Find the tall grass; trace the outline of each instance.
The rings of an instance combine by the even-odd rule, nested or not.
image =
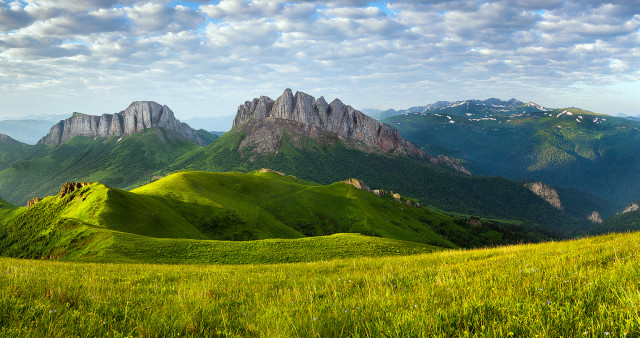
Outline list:
[[[330,337],[403,336],[522,336],[584,336],[591,337],[640,335],[640,264],[639,260],[640,234],[633,233],[531,245],[524,245],[467,251],[446,251],[412,256],[350,259],[291,264],[226,266],[69,263],[65,262],[0,259],[0,336],[190,336],[267,336],[271,337],[310,336]]]

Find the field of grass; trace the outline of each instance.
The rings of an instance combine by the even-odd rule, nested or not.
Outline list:
[[[114,336],[262,336],[277,337],[310,336],[331,337],[344,336],[363,337],[430,336],[616,337],[640,335],[640,261],[640,233],[630,233],[569,241],[504,247],[467,251],[453,250],[399,257],[345,259],[307,263],[263,265],[166,265],[87,263],[0,259],[0,336]]]

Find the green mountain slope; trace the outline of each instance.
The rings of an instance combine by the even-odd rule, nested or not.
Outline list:
[[[0,134],[0,171],[8,167],[17,160],[18,160],[25,156],[30,146],[14,139],[7,135]]]
[[[623,205],[640,196],[640,172],[634,169],[640,165],[640,123],[572,108],[528,113],[515,115],[478,118],[437,114],[410,114],[392,117],[383,121],[400,130],[403,137],[414,142],[426,150],[447,148],[478,167],[480,171],[492,175],[498,175],[514,179],[528,179],[562,187],[572,187],[610,200],[617,205]]]
[[[238,151],[238,146],[245,136],[245,131],[241,129],[234,129],[212,144],[182,157],[170,168],[173,170],[237,171],[247,172],[261,168],[270,168],[305,179],[314,181],[324,184],[356,177],[362,180],[373,189],[391,190],[417,199],[423,204],[431,205],[440,209],[491,218],[524,220],[540,224],[560,236],[564,236],[581,231],[588,226],[555,209],[520,184],[507,179],[496,177],[473,177],[454,173],[444,168],[431,165],[426,162],[403,156],[394,156],[373,152],[365,152],[346,146],[337,139],[319,140],[299,135],[284,135],[277,153],[265,154],[253,153],[249,150]],[[294,139],[303,146],[296,146],[290,139]]]
[[[0,172],[0,195],[13,203],[24,205],[32,196],[44,196],[54,194],[65,181],[98,181],[114,187],[125,188],[142,185],[150,181],[154,172],[167,166],[184,153],[198,149],[199,145],[185,139],[171,131],[160,128],[152,128],[141,134],[136,134],[120,139],[114,137],[106,139],[94,139],[78,136],[67,142],[58,146],[50,146],[42,144],[28,147],[19,159]]]
[[[0,229],[0,254],[13,257],[153,261],[170,261],[172,256],[168,252],[187,250],[175,261],[188,261],[189,255],[194,255],[195,261],[218,262],[244,261],[231,253],[254,249],[264,250],[271,244],[231,244],[227,241],[304,238],[330,235],[338,233],[360,233],[376,237],[446,247],[467,247],[540,240],[548,237],[524,228],[492,222],[451,217],[423,207],[410,206],[403,200],[398,201],[391,196],[378,196],[345,183],[322,185],[268,171],[258,171],[249,174],[190,172],[174,174],[129,192],[108,187],[99,183],[65,184],[58,195],[45,198],[28,209],[8,205]],[[288,243],[280,241],[272,242],[294,251],[301,250],[295,243],[305,246],[325,240]],[[382,247],[388,242],[365,239],[375,247]],[[218,251],[223,257],[203,258]],[[418,246],[406,244],[413,250]],[[322,250],[320,244],[313,250]],[[337,244],[327,244],[338,249]]]

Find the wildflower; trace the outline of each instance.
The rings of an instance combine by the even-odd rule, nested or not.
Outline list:
[[[345,313],[349,312],[347,311],[349,310],[344,310]]]
[[[317,321],[317,317],[313,317],[313,320],[316,321]]]
[[[611,333],[607,332],[604,332],[605,335],[609,335]]]
[[[552,303],[548,300],[547,299],[547,304],[550,305]]]

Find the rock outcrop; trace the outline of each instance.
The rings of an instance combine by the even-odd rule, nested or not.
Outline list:
[[[361,190],[368,192],[371,192],[370,188],[367,187],[364,182],[358,179],[354,178],[351,178],[341,182],[354,186],[354,187],[358,189]]]
[[[38,197],[34,197],[29,200],[28,200],[26,208],[28,209],[32,207],[34,205],[41,201],[42,200]]]
[[[72,117],[66,119],[53,126],[48,134],[40,142],[45,144],[56,145],[66,142],[76,136],[99,137],[99,138],[115,136],[122,137],[137,133],[142,133],[146,128],[159,127],[169,129],[187,139],[204,146],[206,143],[197,135],[195,130],[188,125],[176,119],[173,112],[167,107],[151,101],[135,101],[127,109],[119,113],[97,116],[74,113]]]
[[[343,140],[356,141],[370,148],[378,149],[385,152],[399,152],[422,157],[427,156],[417,146],[402,139],[397,130],[370,117],[336,99],[328,104],[323,97],[316,99],[312,96],[302,92],[293,93],[289,88],[276,100],[263,96],[247,102],[238,107],[238,111],[233,123],[234,128],[249,122],[258,123],[262,121],[284,121],[295,125],[309,134],[316,135],[323,133],[330,133],[336,135]],[[265,152],[277,150],[266,147]]]
[[[587,217],[588,220],[594,223],[599,223],[597,224],[603,223],[603,221],[598,211],[593,211],[592,214]]]
[[[557,192],[553,187],[546,184],[542,182],[533,182],[535,183],[526,184],[525,186],[534,193],[546,201],[551,205],[557,209],[562,211],[564,210]]]
[[[76,190],[94,183],[92,182],[67,182],[61,186],[61,189],[58,195],[58,199],[60,199]]]
[[[640,209],[640,203],[636,200],[635,200],[623,210],[620,214],[624,214],[632,212],[637,210]]]

